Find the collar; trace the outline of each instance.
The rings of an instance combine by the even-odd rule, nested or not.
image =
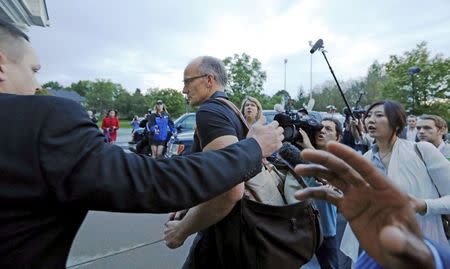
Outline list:
[[[229,99],[226,93],[223,91],[217,90],[219,91],[217,91],[211,95],[209,99],[212,99],[220,97],[220,98],[224,98],[228,100]]]

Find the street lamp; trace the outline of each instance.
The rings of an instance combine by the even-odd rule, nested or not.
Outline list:
[[[312,59],[312,54],[310,54],[310,92],[312,95],[312,61],[313,57]],[[314,46],[313,45],[313,41],[308,41],[310,47]]]
[[[415,66],[408,68],[408,70],[409,74],[410,72],[411,78],[412,96],[412,113],[414,116],[415,112],[415,101],[416,103],[415,91],[414,78],[414,74],[417,74],[421,72],[421,68],[416,66]]]
[[[284,59],[284,91],[286,91],[286,68],[288,60],[286,59]]]

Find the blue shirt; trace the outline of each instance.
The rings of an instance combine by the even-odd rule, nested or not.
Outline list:
[[[314,204],[315,204],[319,213],[320,221],[322,228],[324,237],[332,237],[336,235],[337,215],[337,207],[332,204],[323,200],[314,200]],[[322,186],[317,183],[313,177],[304,177],[305,180],[309,187],[313,187]]]
[[[378,144],[374,144],[372,150],[372,158],[371,160],[374,165],[386,176],[387,176],[387,170],[383,163],[382,163],[381,159],[379,155],[379,149],[377,145]]]
[[[364,251],[363,251],[359,257],[355,264],[355,269],[382,269],[384,268],[380,265],[374,260]],[[432,253],[435,264],[435,268],[438,269],[445,269],[443,265],[443,262],[437,250],[428,240],[424,240],[425,243],[431,251]]]

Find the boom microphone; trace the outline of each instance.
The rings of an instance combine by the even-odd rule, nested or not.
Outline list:
[[[323,41],[322,39],[318,39],[311,49],[310,52],[312,55],[317,49],[322,48],[323,48]]]
[[[285,160],[288,164],[294,167],[298,164],[302,163],[306,163],[300,156],[301,151],[296,147],[289,143],[283,143],[282,147],[279,149],[278,153],[279,157],[280,157]]]

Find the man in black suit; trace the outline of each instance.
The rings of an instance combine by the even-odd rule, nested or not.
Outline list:
[[[253,128],[247,139],[221,150],[195,154],[187,158],[177,158],[157,161],[140,155],[126,153],[119,147],[103,143],[104,137],[79,105],[69,100],[48,96],[33,96],[39,86],[34,76],[40,66],[26,35],[15,26],[0,20],[0,122],[9,129],[0,131],[0,268],[64,268],[71,244],[89,209],[106,211],[162,213],[188,208],[218,195],[256,174],[261,168],[261,158],[269,155],[281,146],[282,129],[275,124]]]

